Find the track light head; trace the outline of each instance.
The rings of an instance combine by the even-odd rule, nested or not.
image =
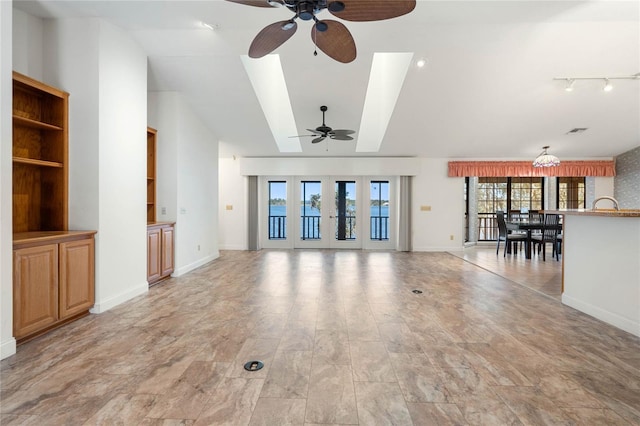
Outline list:
[[[575,82],[575,80],[573,79],[567,79],[567,84],[564,91],[571,92],[574,90],[573,86]]]
[[[603,89],[605,92],[609,92],[613,90],[613,87],[609,80],[610,79],[605,78],[605,85]]]

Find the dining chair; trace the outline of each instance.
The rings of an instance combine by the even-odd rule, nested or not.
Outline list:
[[[509,247],[510,251],[515,251],[517,254],[517,244],[520,242],[526,242],[527,236],[523,234],[515,233],[510,233],[507,228],[506,223],[504,211],[497,211],[496,216],[498,224],[498,229],[499,233],[497,243],[496,254],[500,253],[499,252],[500,244],[501,240],[505,242],[504,246],[504,250],[503,257],[506,257],[507,250]]]
[[[559,261],[559,241],[558,236],[560,232],[559,215],[555,214],[544,214],[544,222],[541,233],[539,234],[532,235],[532,242],[537,244],[537,252],[542,251],[543,261],[546,261],[546,243],[552,243],[552,256],[555,256],[557,261]]]

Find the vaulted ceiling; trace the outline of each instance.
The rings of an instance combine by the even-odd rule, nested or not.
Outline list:
[[[287,8],[257,8],[225,1],[17,1],[14,7],[43,18],[99,17],[127,30],[149,55],[149,91],[178,91],[204,123],[220,138],[220,156],[422,156],[426,157],[531,159],[547,144],[561,159],[610,158],[640,145],[640,79],[611,80],[615,90],[603,92],[604,80],[576,80],[573,92],[565,92],[565,82],[553,78],[631,76],[640,72],[640,1],[418,1],[413,13],[382,22],[344,22],[356,41],[357,59],[347,64],[336,62],[319,51],[317,57],[311,35],[312,22],[299,20],[297,33],[275,51],[294,125],[281,131],[305,134],[322,124],[321,105],[327,105],[326,124],[335,129],[355,129],[354,141],[327,140],[313,145],[311,136],[299,138],[299,152],[280,152],[277,131],[269,122],[264,99],[259,99],[246,64],[260,68],[262,61],[245,57],[255,35],[269,24],[293,17]],[[411,53],[407,68],[396,75],[382,73],[383,89],[396,83],[400,90],[384,108],[364,108],[375,53]],[[360,149],[374,124],[381,131],[379,149],[372,152]],[[318,19],[335,19],[325,10],[318,15]],[[583,133],[567,133],[574,128],[587,128]],[[426,59],[425,67],[416,67],[417,59]]]

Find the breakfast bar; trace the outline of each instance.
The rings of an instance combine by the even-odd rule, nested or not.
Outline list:
[[[591,210],[577,209],[575,210],[549,210],[544,213],[554,213],[563,215],[563,287],[562,302],[567,305],[640,337],[640,210],[611,210],[599,209]]]

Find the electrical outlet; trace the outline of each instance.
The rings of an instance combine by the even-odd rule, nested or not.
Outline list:
[[[162,207],[161,209],[161,213],[162,215],[166,215],[166,207]]]
[[[420,210],[423,211],[431,211],[431,206],[429,205],[422,205],[421,207],[420,205]]]
[[[450,235],[450,240],[454,240],[454,235]]]
[[[226,210],[233,210],[233,205],[226,205]]]
[[[197,248],[198,251],[200,251],[200,245],[198,245]]]
[[[180,209],[180,214],[186,214],[186,208],[182,207]]]

